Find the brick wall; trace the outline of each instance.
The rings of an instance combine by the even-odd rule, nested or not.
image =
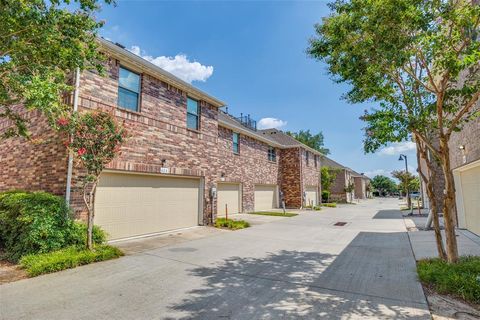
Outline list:
[[[477,117],[476,119],[465,124],[464,129],[460,132],[454,132],[451,137],[449,145],[450,149],[450,157],[452,170],[456,168],[475,161],[480,159],[480,117]],[[475,109],[480,112],[480,105]],[[464,146],[463,150],[458,147]]]
[[[364,178],[360,177],[354,177],[355,190],[354,191],[355,198],[361,199],[365,199],[366,197],[366,182]]]
[[[14,137],[7,139],[1,141],[0,156],[0,191],[4,191],[12,189],[21,189],[31,191],[46,191],[58,195],[64,195],[65,191],[67,160],[67,151],[62,142],[62,138],[53,130],[49,128],[46,118],[38,111],[27,112],[21,107],[16,107],[15,110],[23,113],[29,124],[29,129],[31,133],[31,141],[18,137]],[[4,133],[14,123],[4,118],[0,118],[0,135]]]
[[[343,202],[347,202],[347,195],[345,191],[345,188],[347,184],[348,179],[347,175],[347,171],[345,169],[341,169],[336,171],[336,178],[331,187],[331,192],[330,197],[332,201]]]
[[[320,167],[321,169],[320,157],[317,157],[317,161],[315,165],[315,156],[313,153],[302,148],[301,150],[302,158],[301,156],[302,162],[302,193],[306,187],[316,187],[319,200],[321,196],[320,187]],[[307,151],[308,153],[308,162],[307,159]]]
[[[285,206],[288,208],[300,208],[302,205],[302,197],[301,174],[301,165],[299,160],[301,155],[301,149],[299,148],[281,149],[280,158],[281,189],[284,194]]]
[[[216,182],[220,181],[220,174],[224,174],[225,182],[239,182],[242,186],[242,207],[244,212],[254,211],[254,188],[255,184],[270,184],[275,185],[280,184],[279,167],[280,150],[277,150],[277,160],[274,162],[268,160],[268,145],[245,135],[240,135],[240,150],[239,154],[233,154],[232,130],[220,126],[218,129],[218,158],[213,162],[217,164],[210,169],[216,173]]]

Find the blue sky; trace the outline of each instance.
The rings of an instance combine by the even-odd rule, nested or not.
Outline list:
[[[326,1],[171,1],[125,1],[119,0],[116,7],[104,7],[97,17],[105,20],[106,24],[101,35],[124,46],[188,81],[199,88],[226,102],[231,114],[249,114],[256,119],[273,118],[278,120],[263,120],[265,124],[284,124],[279,129],[290,130],[310,129],[314,133],[322,131],[325,137],[325,144],[331,151],[331,158],[359,172],[364,172],[372,176],[378,173],[388,175],[390,171],[404,168],[404,164],[398,160],[399,150],[408,155],[411,171],[416,167],[416,158],[411,144],[394,145],[375,154],[365,155],[362,148],[363,124],[358,118],[365,110],[374,105],[352,105],[341,99],[342,94],[348,90],[346,86],[334,83],[327,74],[325,65],[308,57],[305,52],[310,37],[314,35],[313,25],[329,14]]]

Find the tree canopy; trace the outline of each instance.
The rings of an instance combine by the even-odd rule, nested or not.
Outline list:
[[[294,138],[300,142],[320,152],[325,155],[329,155],[330,151],[329,149],[324,147],[324,137],[322,132],[318,132],[317,134],[313,134],[308,130],[301,130],[297,132],[293,132],[287,131],[286,133]]]
[[[27,110],[37,109],[44,113],[55,127],[56,118],[66,110],[63,101],[64,94],[73,89],[68,84],[71,76],[76,69],[94,69],[101,71],[101,54],[97,51],[96,34],[103,23],[95,19],[94,14],[99,8],[98,0],[2,0],[0,4],[0,117],[8,118],[15,124],[6,132],[6,136],[28,136],[27,124],[22,112],[14,107],[19,104],[23,104]],[[114,0],[104,0],[109,5]]]
[[[394,193],[398,191],[396,184],[394,180],[388,177],[381,175],[376,175],[371,181],[371,186],[382,195]]]

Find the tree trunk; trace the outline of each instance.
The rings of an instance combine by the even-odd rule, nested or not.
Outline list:
[[[443,135],[440,139],[440,155],[442,158],[442,167],[445,178],[445,194],[443,208],[447,249],[447,259],[449,263],[454,263],[458,261],[458,252],[457,241],[455,231],[455,224],[454,220],[455,208],[455,189],[453,175],[451,171],[449,153],[448,138]]]
[[[430,161],[432,161],[428,156],[427,149],[422,146],[417,138],[417,146],[418,154],[425,162],[427,166],[429,173],[428,177],[421,171],[420,166],[420,160],[419,163],[419,173],[427,188],[427,193],[428,197],[431,201],[430,209],[432,213],[433,219],[434,231],[436,242],[437,249],[440,259],[446,260],[446,254],[442,238],[441,232],[438,212],[437,201],[434,189],[434,182],[436,178],[436,173],[433,169]]]
[[[94,215],[94,200],[96,189],[98,182],[98,178],[92,185],[90,190],[91,191],[87,192],[87,188],[89,184],[88,182],[85,182],[83,189],[83,197],[85,205],[87,209],[87,244],[86,242],[87,249],[92,250],[93,248],[93,237]]]

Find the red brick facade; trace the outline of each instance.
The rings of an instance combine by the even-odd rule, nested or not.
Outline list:
[[[138,112],[117,108],[117,98],[120,61],[111,57],[106,64],[106,76],[101,76],[93,72],[83,72],[80,78],[79,101],[78,105],[79,111],[97,109],[109,110],[123,123],[129,132],[129,137],[121,149],[121,154],[108,165],[108,169],[131,172],[161,174],[161,168],[168,168],[169,174],[173,175],[202,177],[205,192],[203,202],[204,222],[209,221],[211,212],[216,212],[215,203],[210,203],[210,189],[217,186],[217,182],[239,182],[242,186],[242,211],[254,211],[254,184],[279,185],[285,196],[288,207],[302,207],[302,193],[305,186],[319,186],[320,163],[315,167],[312,153],[307,166],[304,149],[300,148],[276,149],[277,155],[276,161],[268,161],[268,152],[269,144],[246,135],[240,134],[240,154],[234,154],[232,148],[232,131],[220,125],[218,121],[218,108],[200,99],[200,120],[199,130],[186,129],[186,116],[187,92],[145,73],[141,74],[141,88],[140,107]],[[32,129],[33,137],[42,143],[35,144],[28,143],[19,138],[12,138],[4,142],[0,154],[0,164],[4,169],[0,176],[0,191],[15,188],[34,190],[44,190],[60,195],[65,195],[67,171],[67,152],[62,143],[62,137],[50,129],[42,116],[34,112],[30,116],[34,119]],[[81,168],[75,166],[72,178],[71,204],[80,218],[85,211],[80,186]],[[5,129],[12,124],[0,122],[0,130]]]

